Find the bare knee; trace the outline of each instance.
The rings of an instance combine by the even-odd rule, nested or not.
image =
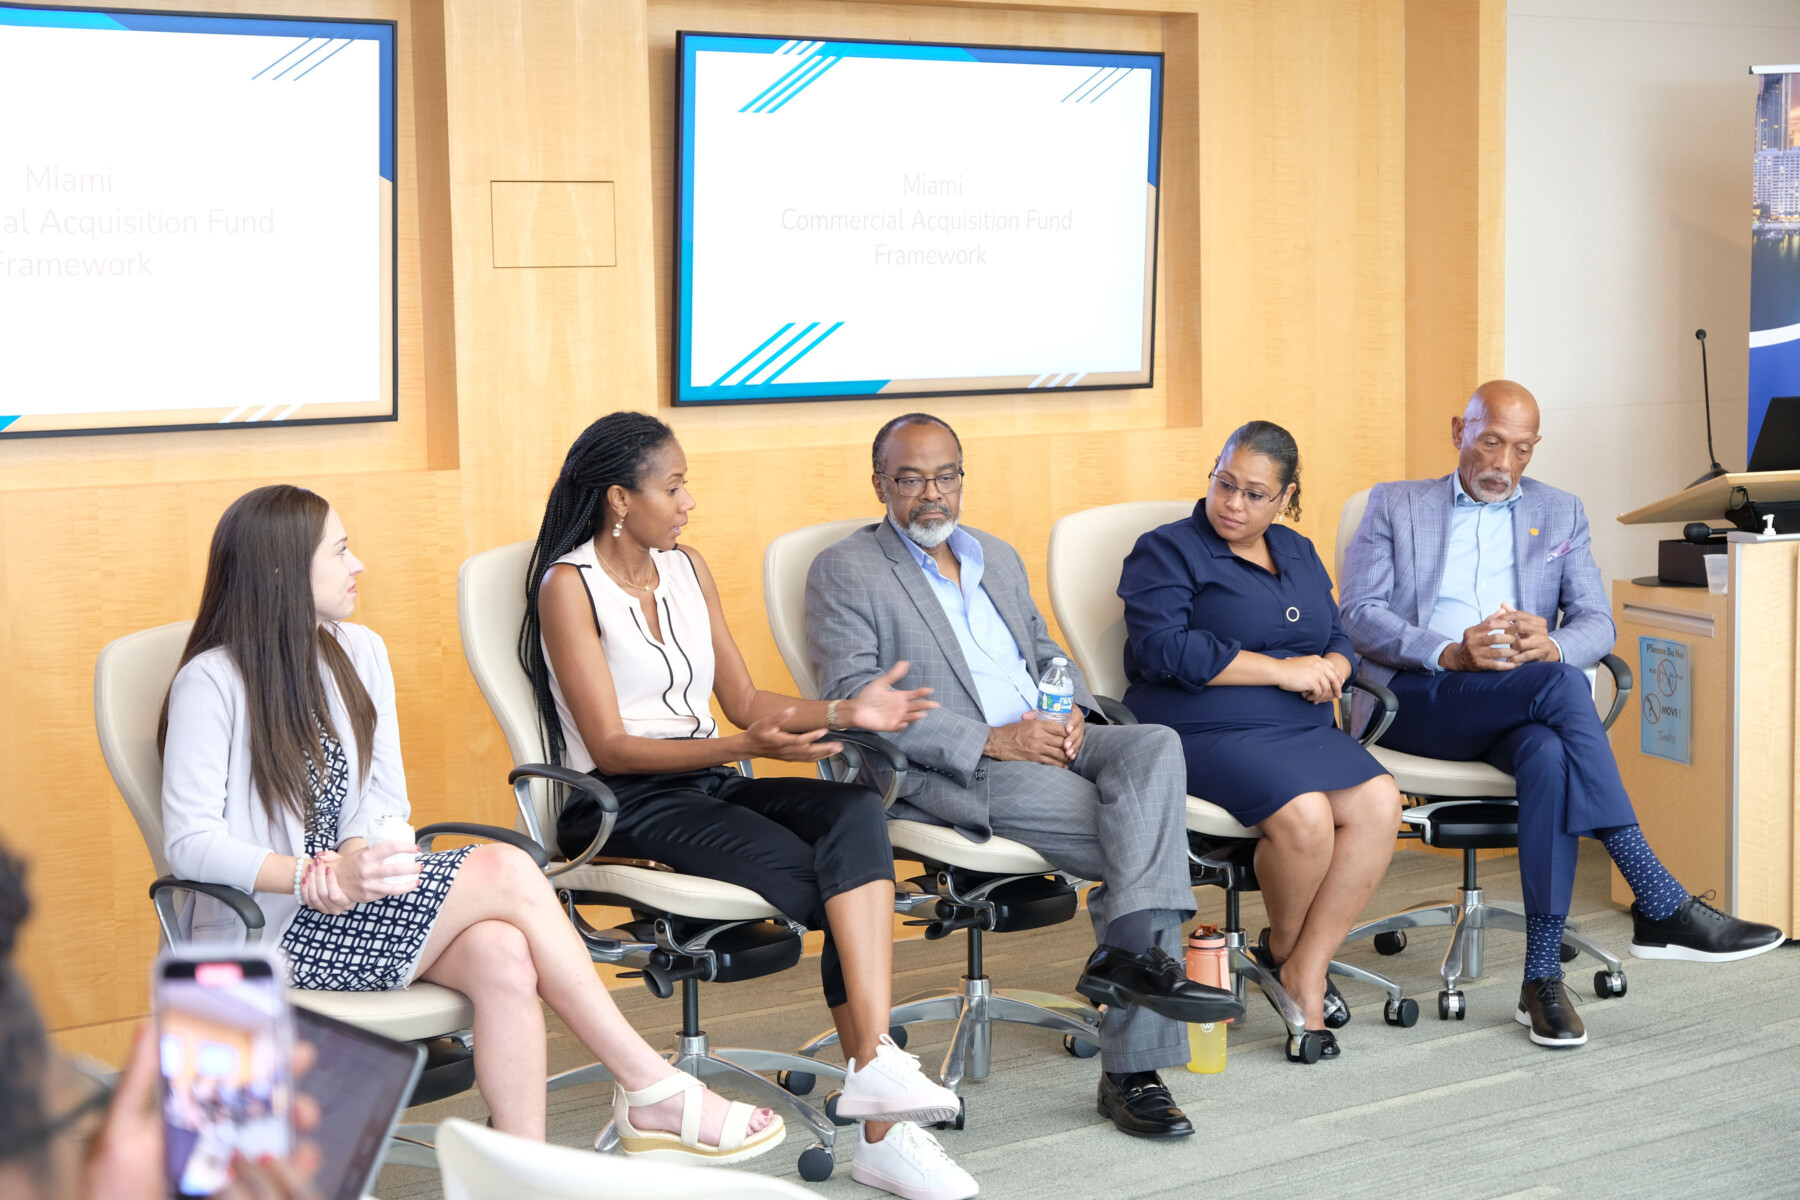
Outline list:
[[[491,843],[478,846],[467,858],[458,872],[458,881],[480,889],[488,895],[503,896],[519,904],[537,902],[551,897],[552,893],[541,870],[529,855],[517,847],[504,843]]]
[[[1344,793],[1337,807],[1346,824],[1355,824],[1366,828],[1398,830],[1403,806],[1401,795],[1391,775],[1380,775]]]
[[[1329,856],[1334,843],[1336,821],[1330,804],[1324,794],[1315,792],[1298,795],[1264,821],[1261,826],[1264,835],[1284,851],[1309,857]]]

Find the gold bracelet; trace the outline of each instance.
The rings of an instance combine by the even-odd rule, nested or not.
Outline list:
[[[842,700],[833,700],[827,703],[826,715],[827,730],[840,733],[843,729],[837,722],[837,712]]]

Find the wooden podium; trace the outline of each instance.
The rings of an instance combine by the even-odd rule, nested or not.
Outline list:
[[[1632,666],[1637,685],[1633,707],[1612,727],[1611,740],[1623,779],[1651,846],[1681,882],[1693,892],[1717,891],[1717,906],[1742,918],[1776,925],[1791,936],[1800,928],[1800,848],[1795,809],[1800,800],[1800,705],[1796,692],[1800,620],[1800,535],[1731,534],[1728,546],[1728,591],[1722,596],[1697,587],[1614,580],[1613,613],[1619,634],[1615,652]],[[1800,500],[1800,471],[1724,474],[1617,518],[1627,524],[1723,519],[1735,488],[1762,502]],[[1615,869],[1612,896],[1628,904],[1632,895]]]

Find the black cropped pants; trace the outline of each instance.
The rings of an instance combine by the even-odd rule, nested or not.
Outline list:
[[[861,785],[792,777],[749,778],[725,767],[698,771],[654,776],[594,776],[609,786],[620,801],[620,813],[602,853],[609,856],[646,858],[666,864],[678,872],[728,882],[755,891],[789,918],[825,933],[821,972],[826,1003],[834,1009],[847,1001],[841,962],[825,918],[824,901],[877,880],[893,880],[894,866],[880,794]],[[570,857],[586,849],[600,826],[599,806],[577,793],[560,816],[557,835],[562,852]]]

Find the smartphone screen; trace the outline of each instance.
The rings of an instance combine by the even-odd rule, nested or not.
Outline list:
[[[286,1157],[292,1151],[292,1017],[274,958],[233,948],[233,954],[201,957],[190,947],[160,957],[156,969],[156,998],[165,1138],[165,1168],[171,1197],[212,1196],[230,1181],[233,1155]]]

